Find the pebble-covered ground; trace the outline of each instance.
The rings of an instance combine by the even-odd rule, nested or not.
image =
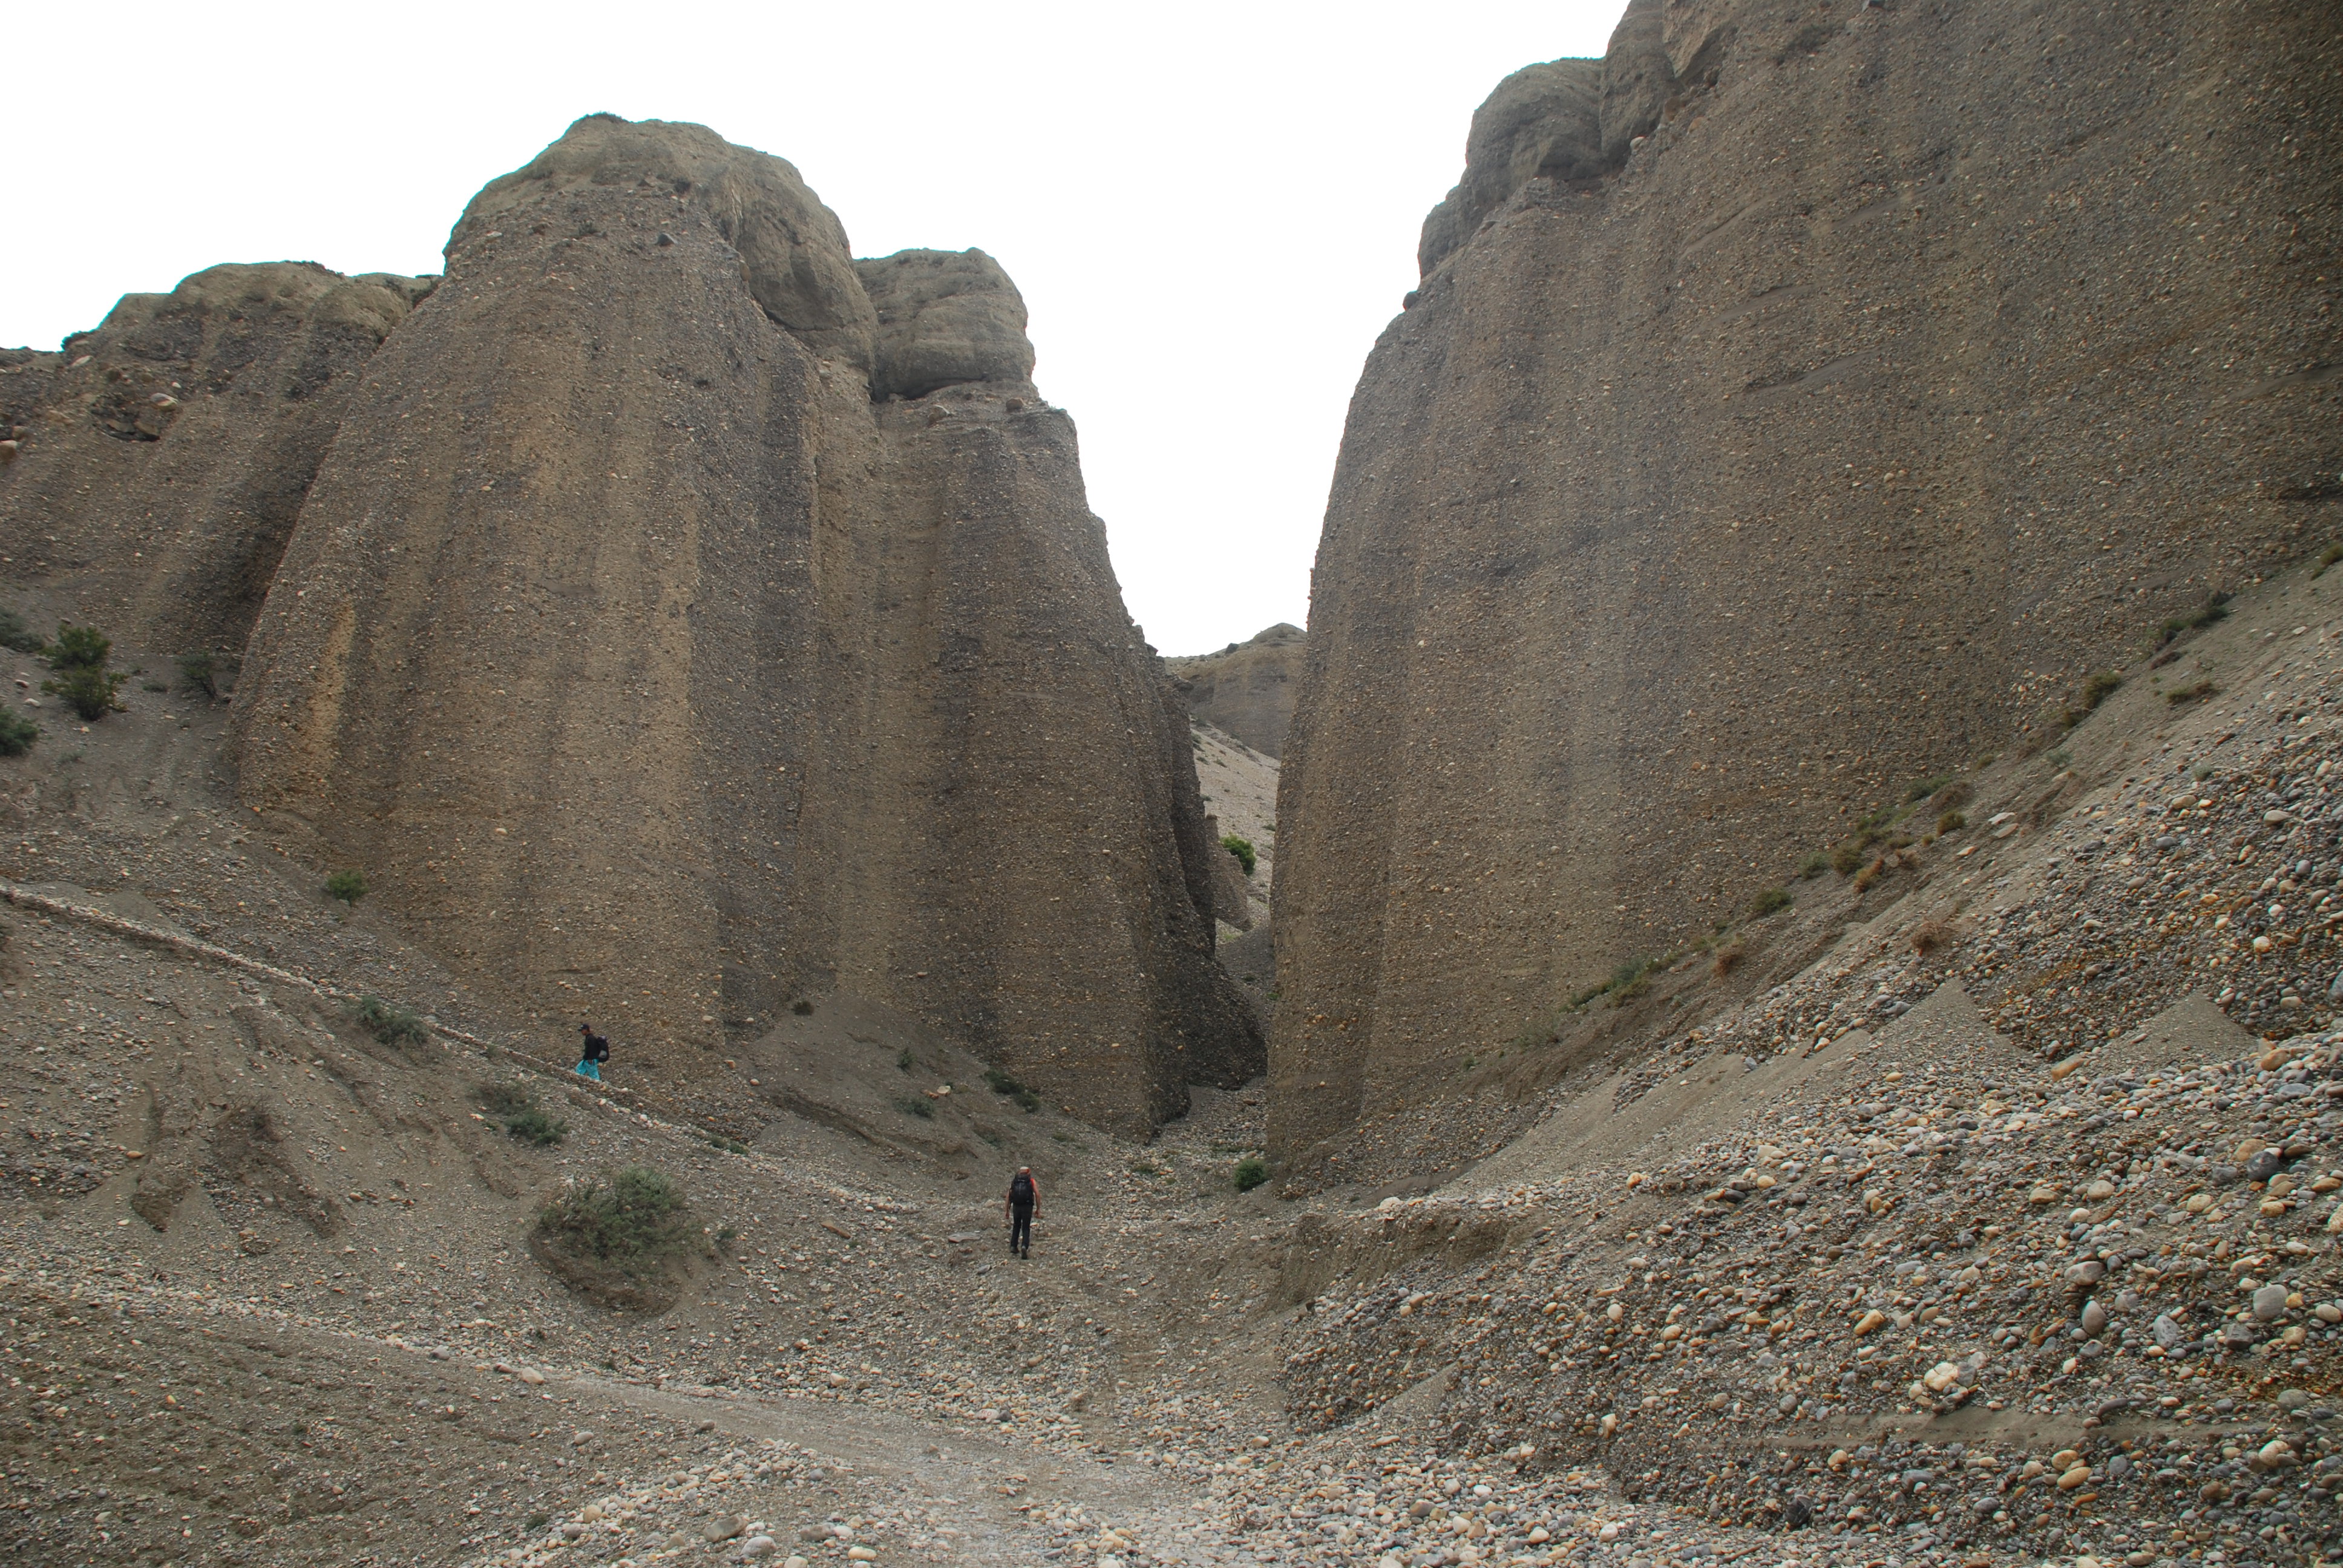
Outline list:
[[[1796,881],[1795,905],[1583,1013],[1606,1048],[1544,1080],[1493,1076],[1463,1100],[1477,1164],[1434,1187],[1232,1190],[1231,1168],[1262,1139],[1261,1093],[1214,1093],[1145,1147],[1013,1103],[938,1042],[863,1018],[816,1044],[848,1060],[790,1110],[769,1091],[801,1058],[743,1053],[728,1104],[649,1080],[568,1084],[543,1033],[468,997],[375,915],[336,910],[263,826],[236,819],[207,773],[207,715],[123,714],[16,779],[0,855],[0,1556],[38,1563],[722,1563],[1535,1564],[2112,1563],[2304,1563],[2334,1557],[2343,1059],[2328,927],[2338,867],[2328,623],[2274,584],[2163,666],[2134,674],[2052,754],[1998,759],[1964,778],[1970,823],[1874,849],[1878,869]],[[672,1311],[617,1314],[574,1293],[531,1256],[530,1219],[565,1183],[628,1163],[677,1177],[710,1242]],[[1030,1261],[1002,1248],[998,1189],[1021,1161],[1045,1171],[1043,1218]],[[450,1025],[423,1043],[385,1044],[349,1011],[363,990]],[[479,1095],[515,1084],[567,1126],[545,1146],[506,1136]]]

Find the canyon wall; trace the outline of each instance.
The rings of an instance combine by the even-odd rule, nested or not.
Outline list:
[[[1280,757],[1293,709],[1305,638],[1302,628],[1282,622],[1213,654],[1166,659],[1167,668],[1182,683],[1192,716],[1272,758]]]
[[[359,370],[433,282],[387,275],[345,277],[312,263],[216,266],[188,277],[169,294],[126,296],[97,329],[71,337],[56,356],[13,350],[0,357],[0,423],[15,444],[0,474],[0,573],[62,616],[103,626],[130,652],[156,656],[237,650],[248,635],[321,458],[335,437]]]
[[[592,116],[477,196],[448,239],[445,279],[345,278],[304,263],[212,268],[164,297],[134,296],[63,353],[0,355],[0,548],[15,603],[104,625],[132,652],[240,651],[232,751],[242,797],[307,865],[366,872],[367,905],[558,1041],[588,1020],[650,1081],[688,1081],[787,1010],[867,998],[945,1030],[1076,1113],[1137,1132],[1183,1109],[1189,1082],[1239,1083],[1262,1070],[1262,1025],[1212,956],[1213,862],[1180,694],[1124,611],[1066,415],[1039,398],[1018,290],[981,251],[853,258],[842,226],[787,164],[693,126]]]
[[[2325,545],[2343,526],[2343,347],[2336,337],[2343,45],[2328,15],[2292,5],[1795,5],[1763,0],[1634,0],[1603,61],[1556,61],[1508,77],[1473,122],[1465,176],[1424,225],[1422,283],[1373,349],[1352,405],[1316,568],[1307,654],[1281,783],[1272,1146],[1296,1174],[1342,1175],[1344,1132],[1442,1094],[1464,1059],[1546,1029],[1576,991],[1717,926],[1909,783],[2003,748],[2048,745],[2090,672],[2136,660],[2216,592]]]

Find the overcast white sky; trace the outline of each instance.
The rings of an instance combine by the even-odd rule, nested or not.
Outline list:
[[[1365,353],[1413,284],[1419,223],[1459,175],[1470,113],[1503,75],[1532,61],[1602,52],[1623,1],[1422,5],[156,5],[20,6],[9,18],[10,177],[0,196],[0,345],[54,347],[66,333],[96,325],[120,293],[160,290],[215,262],[311,258],[343,271],[437,272],[446,235],[471,194],[592,111],[705,123],[732,141],[789,157],[841,219],[858,255],[979,246],[1002,261],[1028,300],[1042,392],[1077,419],[1090,492],[1132,614],[1166,654],[1203,652],[1307,612],[1308,578],[1344,410]]]

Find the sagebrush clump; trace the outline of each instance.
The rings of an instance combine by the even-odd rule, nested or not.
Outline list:
[[[94,722],[113,712],[126,710],[117,695],[130,675],[109,671],[111,639],[96,628],[60,624],[57,638],[44,650],[55,677],[43,683],[43,691],[62,697],[80,718]]]
[[[16,757],[26,754],[42,735],[38,726],[30,719],[13,711],[0,710],[0,756]]]
[[[708,1235],[695,1223],[681,1185],[664,1172],[639,1165],[578,1180],[540,1210],[530,1237],[531,1254],[572,1288],[605,1305],[658,1312],[673,1302],[693,1260],[714,1255]]]
[[[1235,1190],[1241,1192],[1249,1191],[1265,1183],[1270,1175],[1265,1163],[1258,1155],[1246,1155],[1236,1162],[1232,1170],[1232,1178]]]
[[[384,1043],[394,1045],[419,1045],[428,1040],[429,1030],[418,1015],[370,994],[360,997],[350,1010],[358,1023]]]
[[[498,1082],[481,1085],[475,1097],[491,1120],[500,1122],[509,1135],[519,1141],[538,1146],[549,1146],[562,1141],[568,1129],[566,1121],[556,1120],[538,1106],[528,1091],[518,1084]]]

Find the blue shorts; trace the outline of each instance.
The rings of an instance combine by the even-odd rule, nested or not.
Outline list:
[[[600,1082],[599,1064],[588,1059],[579,1062],[574,1070],[577,1075]]]

